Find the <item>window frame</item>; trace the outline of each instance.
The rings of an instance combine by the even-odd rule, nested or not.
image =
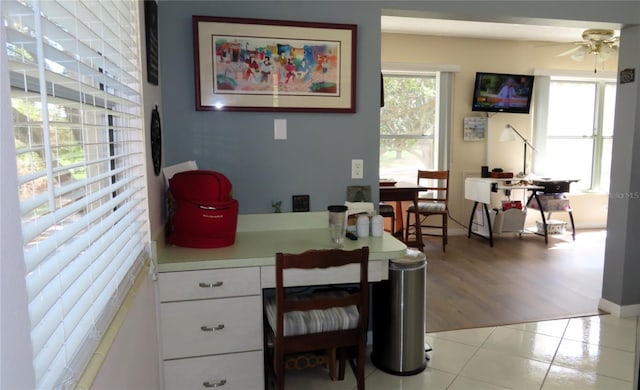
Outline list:
[[[452,98],[453,90],[454,73],[459,70],[459,66],[451,65],[417,64],[406,63],[383,63],[381,72],[383,77],[387,76],[396,77],[434,77],[436,85],[436,102],[434,135],[386,135],[380,134],[380,140],[385,139],[414,139],[418,140],[429,139],[433,139],[435,155],[433,159],[434,169],[443,170],[449,169],[449,162],[451,138],[451,132],[450,134],[453,103]],[[383,82],[380,87],[383,88]]]
[[[609,188],[602,188],[602,175],[604,151],[604,142],[613,140],[613,131],[610,136],[604,134],[604,127],[605,93],[607,86],[613,86],[617,88],[617,81],[609,75],[595,76],[565,75],[537,75],[537,81],[536,98],[537,102],[536,107],[537,111],[534,124],[537,153],[534,153],[534,163],[537,171],[542,167],[553,167],[555,156],[549,156],[547,152],[547,140],[581,140],[590,139],[592,146],[590,176],[590,185],[586,188],[571,192],[600,193],[609,193]],[[552,83],[561,83],[564,82],[594,85],[595,90],[593,112],[593,121],[590,135],[549,135],[547,131],[549,120],[549,97]]]

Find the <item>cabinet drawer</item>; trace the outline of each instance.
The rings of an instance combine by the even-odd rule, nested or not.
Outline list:
[[[244,297],[163,303],[160,306],[160,323],[162,339],[162,351],[164,359],[180,358],[252,350],[262,350],[262,300],[261,296]]]
[[[259,266],[249,268],[239,268],[174,272],[162,273],[158,275],[159,282],[158,286],[160,302],[224,297],[233,296],[255,295],[260,294],[260,279]]]
[[[219,384],[215,389],[232,390],[260,389],[264,388],[263,369],[263,359],[262,352],[247,352],[235,354],[174,360],[164,362],[164,382],[166,390],[203,389],[214,388],[210,385]],[[207,382],[211,387],[204,386]]]

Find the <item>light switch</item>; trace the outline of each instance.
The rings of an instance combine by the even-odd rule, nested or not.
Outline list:
[[[274,139],[277,140],[286,140],[287,138],[287,120],[285,119],[275,119],[274,122]]]

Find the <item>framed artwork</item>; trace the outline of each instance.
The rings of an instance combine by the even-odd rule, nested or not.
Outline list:
[[[371,187],[366,185],[364,186],[347,186],[347,201],[352,202],[371,202]]]
[[[193,27],[196,105],[196,111],[275,111],[351,113],[355,112],[356,92],[356,55],[357,25],[198,16],[192,16]]]
[[[292,198],[292,212],[309,212],[310,208],[310,196],[308,195],[293,195]]]
[[[463,125],[463,137],[464,141],[480,141],[484,140],[486,136],[487,122],[487,118],[483,117],[465,117]]]

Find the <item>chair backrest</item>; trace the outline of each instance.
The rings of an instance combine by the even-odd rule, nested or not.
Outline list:
[[[330,249],[316,250],[311,250],[298,254],[276,253],[276,291],[277,325],[276,336],[284,335],[283,322],[284,313],[292,311],[323,310],[332,308],[356,305],[359,310],[358,327],[366,333],[366,322],[368,318],[368,273],[369,251],[368,246],[353,250]],[[310,298],[300,299],[294,295],[290,295],[285,287],[285,270],[292,269],[310,270],[315,269],[327,269],[350,264],[358,264],[360,276],[359,288],[346,290],[341,294],[317,294]],[[318,285],[326,285],[327,281],[318,280]]]
[[[420,201],[425,201],[442,202],[448,205],[449,187],[449,171],[447,170],[440,171],[418,170],[417,179],[417,184],[426,188],[425,196],[420,196]]]

